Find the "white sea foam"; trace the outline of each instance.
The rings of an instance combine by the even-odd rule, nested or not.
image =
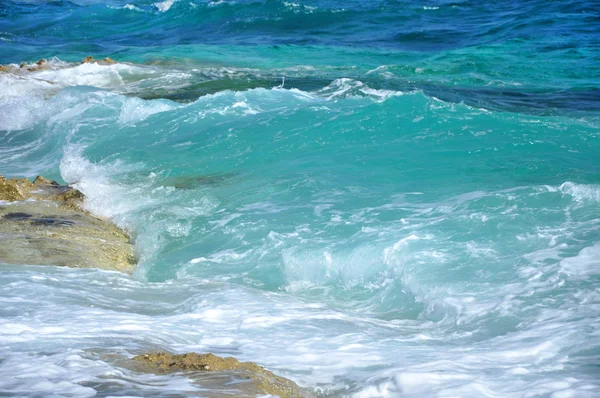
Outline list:
[[[0,107],[4,110],[0,114],[0,124],[3,130],[9,131],[26,129],[34,126],[41,119],[49,117],[51,114],[45,106],[45,101],[35,96],[27,98],[11,98],[0,100]]]
[[[49,69],[45,69],[38,72],[33,72],[31,76],[53,82],[61,87],[70,86],[91,86],[95,87],[116,89],[123,88],[128,82],[134,82],[147,77],[153,77],[157,75],[157,71],[151,68],[121,63],[117,63],[110,65],[102,65],[98,63],[86,63],[66,68]]]
[[[42,79],[33,78],[29,78],[25,76],[20,76],[7,73],[0,74],[0,100],[5,100],[16,97],[35,96],[39,96],[47,92],[54,92],[58,91],[53,82]]]
[[[18,311],[13,318],[0,320],[0,339],[4,360],[0,369],[5,377],[0,380],[0,389],[15,394],[46,388],[55,388],[57,393],[79,396],[90,396],[115,382],[125,394],[150,395],[159,389],[185,393],[196,391],[193,382],[184,376],[150,376],[125,369],[123,359],[146,350],[169,349],[179,352],[210,350],[222,355],[234,355],[243,360],[254,360],[303,385],[326,383],[337,387],[337,394],[365,397],[432,394],[493,397],[525,392],[543,394],[558,392],[591,397],[600,390],[594,380],[562,374],[543,377],[544,372],[566,360],[564,350],[576,352],[581,343],[567,338],[574,329],[546,329],[553,320],[532,322],[519,333],[513,333],[482,344],[473,341],[468,347],[442,344],[447,336],[434,324],[379,321],[356,313],[335,311],[281,294],[262,292],[233,285],[196,280],[178,281],[156,284],[140,283],[116,273],[86,270],[9,267],[1,275],[2,294],[0,300],[4,311]],[[519,375],[538,375],[536,382],[509,382]],[[346,390],[355,377],[361,380],[357,388]],[[410,342],[414,335],[422,337],[418,346]],[[48,353],[42,356],[35,354],[41,348]],[[372,338],[380,333],[388,338]],[[89,382],[96,387],[82,387]]]
[[[144,12],[144,10],[140,8],[135,5],[131,4],[126,4],[123,6],[119,6],[107,5],[108,8],[115,9],[120,9],[134,11],[140,12]]]
[[[390,90],[376,89],[372,89],[360,81],[347,78],[340,79],[336,79],[326,87],[318,91],[318,94],[321,95],[330,100],[357,97],[367,97],[372,99],[377,102],[381,102],[393,97],[405,95],[403,92]]]
[[[154,3],[153,6],[156,7],[159,12],[165,12],[169,10],[176,1],[177,0],[165,0],[165,1]]]
[[[600,186],[596,185],[582,184],[578,184],[571,182],[564,182],[558,189],[564,194],[570,195],[578,202],[591,201],[596,202],[600,202]]]
[[[566,258],[560,261],[560,266],[563,272],[567,273],[570,277],[584,279],[596,275],[600,275],[600,241],[594,245],[583,249],[579,252],[577,256]]]
[[[119,117],[119,122],[125,124],[134,124],[144,120],[150,116],[155,114],[172,110],[176,108],[177,106],[171,102],[159,100],[149,101],[144,101],[138,98],[128,98],[123,105]]]
[[[291,2],[285,2],[285,0],[282,4],[288,9],[291,10],[296,13],[305,13],[309,14],[314,12],[317,8],[318,7],[308,5]]]
[[[185,71],[164,69],[160,67],[125,63],[121,62],[109,65],[94,63],[72,64],[53,58],[45,64],[43,68],[33,69],[29,71],[17,67],[13,68],[13,73],[5,73],[0,75],[0,101],[8,98],[37,96],[44,98],[49,98],[67,87],[78,86],[88,86],[100,88],[122,93],[141,93],[159,89],[177,90],[189,86],[192,73]],[[200,72],[212,76],[219,73],[226,73],[212,68],[208,68]],[[235,72],[231,73],[249,73],[247,72]]]

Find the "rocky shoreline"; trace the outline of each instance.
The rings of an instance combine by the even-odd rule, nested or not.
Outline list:
[[[28,179],[8,179],[0,175],[0,262],[12,264],[48,265],[84,268],[95,268],[118,271],[130,274],[134,271],[136,263],[132,241],[127,233],[109,221],[92,215],[82,207],[85,196],[75,188],[38,176],[33,182]],[[276,375],[252,362],[242,362],[230,357],[224,358],[211,354],[199,354],[193,353],[174,355],[162,352],[141,354],[133,358],[135,371],[155,373],[185,372],[193,379],[198,372],[215,374],[220,383],[229,384],[232,378],[243,380],[234,387],[248,396],[269,394],[287,398],[297,398],[310,395],[292,381]]]
[[[23,71],[33,72],[45,69],[49,64],[46,59],[42,59],[30,64],[24,62],[18,65],[14,64],[8,64],[4,65],[0,64],[0,73],[19,73]],[[110,57],[103,58],[105,59],[98,60],[91,56],[88,56],[82,59],[81,64],[85,64],[96,63],[100,65],[112,65],[118,63]]]
[[[114,270],[130,274],[134,271],[136,262],[133,243],[127,233],[107,220],[97,217],[81,208],[84,196],[81,192],[69,186],[62,185],[39,176],[32,182],[27,179],[14,179],[10,180],[0,176],[0,225],[0,236],[4,243],[0,247],[0,261],[13,264],[49,265]]]

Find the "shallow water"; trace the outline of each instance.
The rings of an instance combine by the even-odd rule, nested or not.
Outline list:
[[[594,397],[600,394],[600,68],[599,12],[595,2],[463,2],[431,1],[421,4],[400,1],[338,2],[321,0],[298,3],[275,1],[75,1],[8,1],[0,4],[0,58],[4,64],[50,59],[44,70],[0,75],[0,174],[14,177],[42,175],[73,184],[87,196],[86,207],[131,231],[141,265],[132,277],[104,271],[0,265],[0,393],[11,396],[206,396],[212,388],[182,375],[156,376],[131,371],[122,361],[147,350],[208,351],[258,363],[324,396]],[[119,60],[115,65],[78,64],[88,54]]]

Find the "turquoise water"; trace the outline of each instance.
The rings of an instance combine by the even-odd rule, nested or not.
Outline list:
[[[133,235],[140,264],[133,278],[104,271],[1,265],[0,282],[0,392],[11,396],[204,396],[212,394],[183,375],[149,376],[130,371],[115,357],[130,357],[146,350],[207,351],[257,362],[322,396],[594,397],[600,395],[600,85],[600,7],[594,2],[347,1],[80,1],[8,1],[0,3],[0,58],[4,64],[50,59],[45,69],[0,74],[0,174],[14,177],[42,175],[72,184],[86,194],[86,208],[125,227]],[[118,60],[116,65],[78,64],[87,55]]]

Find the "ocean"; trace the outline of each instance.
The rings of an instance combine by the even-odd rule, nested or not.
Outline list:
[[[152,375],[130,370],[121,361],[145,351],[208,352],[255,362],[322,397],[600,397],[600,5],[597,1],[315,0],[105,0],[35,1],[1,0],[0,5],[0,62],[14,73],[0,73],[0,174],[9,177],[43,176],[72,185],[86,194],[85,208],[114,222],[132,235],[139,264],[133,276],[99,270],[0,264],[0,395],[27,397],[143,396],[147,397],[228,396],[181,373]],[[115,59],[116,64],[80,63],[88,55]],[[44,67],[29,66],[43,58]]]

